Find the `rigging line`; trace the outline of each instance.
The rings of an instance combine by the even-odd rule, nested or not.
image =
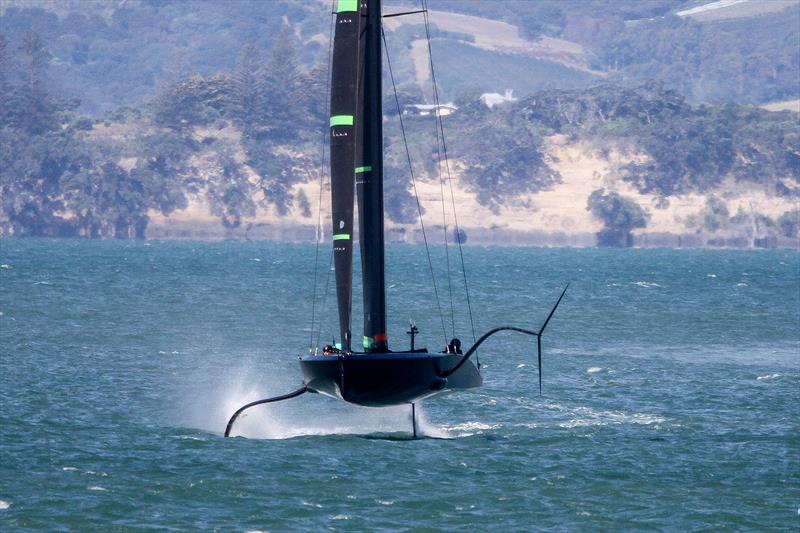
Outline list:
[[[445,345],[447,345],[447,334],[440,302],[433,265],[431,258],[423,217],[422,208],[417,190],[416,182],[414,174],[403,120],[395,83],[384,30],[381,26],[381,34],[386,54],[388,68],[393,89],[395,102],[397,109],[401,131],[414,192],[427,257],[433,285],[436,302],[439,313]]]
[[[315,230],[316,242],[315,246],[313,292],[312,303],[312,315],[311,320],[309,352],[313,351],[316,314],[318,264],[319,251],[322,238],[324,231],[322,231],[322,208],[325,170],[326,140],[330,129],[322,127],[321,157],[319,171],[319,184],[317,225]],[[335,22],[335,16],[332,15],[329,32],[329,45],[326,75],[326,87],[324,95],[325,101],[325,117],[329,116],[330,98],[328,97],[330,89],[330,75],[332,56],[333,33]],[[330,276],[330,267],[326,275],[326,292],[327,290],[327,281]],[[318,345],[321,332],[322,324],[320,319],[320,332],[317,338]],[[335,6],[335,0],[331,0],[332,10]]]
[[[451,334],[454,339],[455,335],[455,317],[454,306],[453,285],[451,277],[451,266],[449,248],[448,230],[445,198],[444,181],[444,176],[442,172],[442,154],[439,131],[438,118],[440,118],[440,110],[437,96],[434,90],[434,128],[436,137],[437,171],[440,188],[440,193],[442,205],[443,235],[444,238],[446,261],[447,283],[450,307],[450,316]],[[418,11],[425,13],[426,34],[429,32],[426,6],[422,5],[423,10]],[[435,80],[431,64],[431,78]]]
[[[333,251],[331,250],[327,271],[326,281],[323,296],[321,307],[324,311],[326,305],[329,289],[331,275],[330,275],[333,265]],[[322,319],[320,319],[319,324],[319,328],[317,334],[317,346],[319,346],[321,338],[322,326]]]
[[[456,240],[458,247],[465,290],[466,301],[467,305],[473,339],[473,343],[476,341],[476,337],[473,312],[471,307],[471,303],[468,280],[466,272],[462,243],[460,226],[459,225],[455,203],[453,183],[450,168],[446,142],[444,133],[443,122],[441,115],[437,117],[441,133],[442,147],[444,154],[444,160],[448,183],[450,187],[451,203],[453,211],[454,223],[456,231]],[[438,85],[436,81],[429,27],[429,18],[427,8],[427,0],[421,0],[424,11],[423,15],[425,23],[426,35],[434,94],[434,105],[439,106]],[[477,352],[476,353],[476,359],[480,368],[480,364]]]
[[[388,14],[382,15],[382,18],[389,18],[408,15],[416,14],[420,13],[425,12],[424,8],[423,10],[419,10],[403,12],[395,13]]]

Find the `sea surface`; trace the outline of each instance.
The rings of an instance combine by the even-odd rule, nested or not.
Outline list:
[[[484,387],[423,402],[422,440],[411,440],[409,406],[383,409],[358,408],[311,393],[277,405],[255,407],[234,428],[235,439],[221,437],[229,415],[245,402],[294,390],[302,383],[296,357],[337,336],[329,246],[244,242],[155,242],[0,239],[0,531],[322,531],[620,531],[800,531],[800,253],[789,251],[551,249],[465,246],[464,253],[477,335],[498,324],[538,328],[566,282],[572,283],[544,336],[543,394],[539,396],[534,341],[512,333],[499,333],[480,350]],[[439,350],[454,331],[469,347],[472,338],[457,250],[450,249],[450,288],[443,249],[432,251],[438,304],[424,246],[394,245],[386,249],[390,344],[406,349],[409,318],[422,330],[417,344]],[[354,305],[354,334],[359,338],[361,309]]]

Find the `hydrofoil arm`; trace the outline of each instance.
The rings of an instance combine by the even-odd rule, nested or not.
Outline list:
[[[537,337],[537,353],[540,395],[542,391],[542,363],[541,336],[564,296],[570,284],[567,284],[538,332],[517,327],[511,326],[502,326],[490,330],[480,337],[475,343],[464,355],[461,361],[448,371],[441,374],[441,378],[446,378],[456,372],[473,354],[481,344],[493,335],[501,331],[513,331]]]
[[[251,402],[243,406],[236,411],[229,420],[225,430],[224,436],[229,437],[233,425],[235,421],[242,412],[251,407],[262,404],[282,401],[296,397],[308,392],[308,388],[305,386],[289,393],[283,395]]]

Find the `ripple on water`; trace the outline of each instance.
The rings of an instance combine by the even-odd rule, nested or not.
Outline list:
[[[662,424],[666,422],[666,418],[657,415],[644,413],[636,413],[630,414],[619,411],[596,410],[586,407],[576,407],[571,413],[576,416],[568,421],[559,423],[558,426],[567,429],[579,427],[594,426],[622,425],[624,424],[657,425]]]

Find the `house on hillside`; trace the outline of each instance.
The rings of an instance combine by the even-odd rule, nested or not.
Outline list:
[[[480,98],[481,102],[489,108],[491,109],[496,105],[504,104],[504,103],[517,101],[517,98],[513,96],[513,89],[507,89],[503,95],[496,93],[483,93]]]
[[[409,104],[404,107],[403,111],[403,115],[419,116],[422,117],[434,115],[439,116],[448,116],[455,112],[458,108],[452,102],[437,105],[433,104]]]

